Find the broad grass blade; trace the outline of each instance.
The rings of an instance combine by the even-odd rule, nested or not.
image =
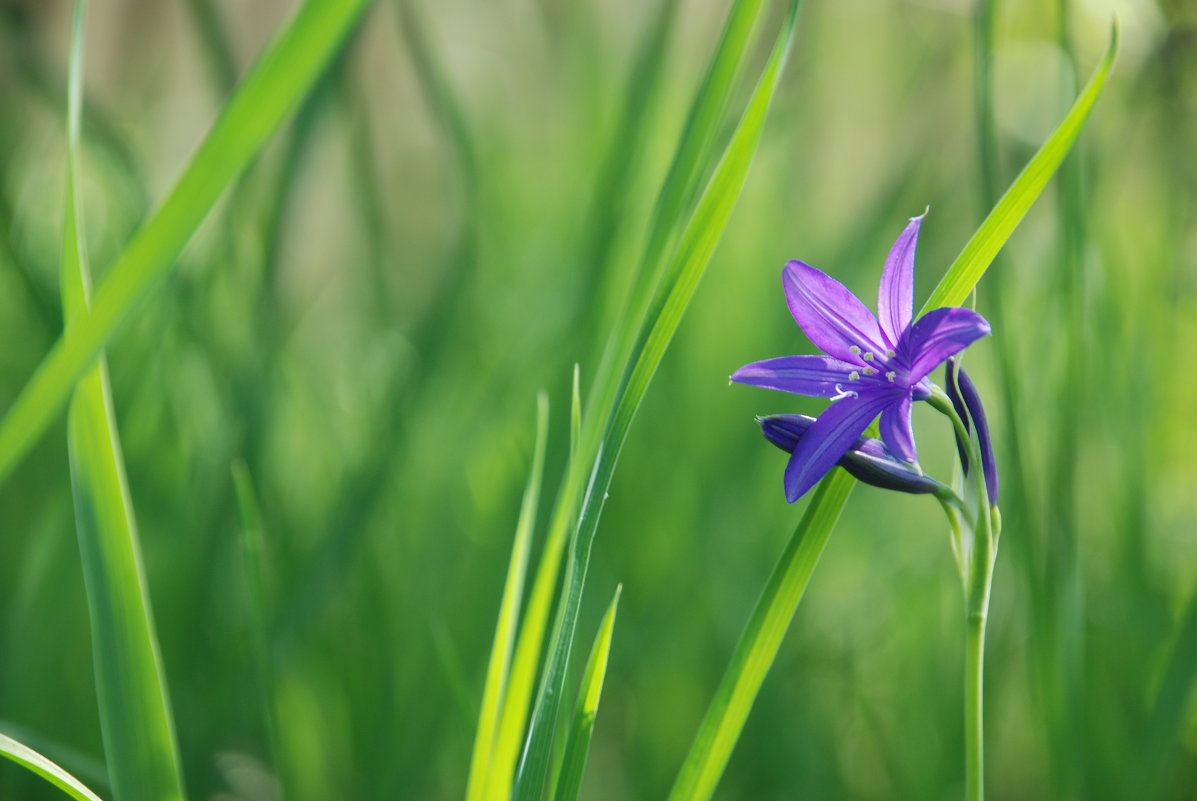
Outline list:
[[[48,353],[0,423],[0,481],[7,477],[55,418],[67,400],[74,385],[99,354],[106,341],[167,276],[179,253],[229,184],[245,169],[297,102],[309,90],[369,0],[308,0],[255,64],[219,116],[171,192],[123,250],[105,281],[98,287],[88,313],[77,317]]]
[[[1061,123],[1028,163],[967,243],[920,311],[920,315],[938,307],[959,305],[964,301],[1050,180],[1074,144],[1100,95],[1110,72],[1118,49],[1118,29],[1115,24],[1105,56]]]
[[[524,591],[526,571],[538,505],[544,465],[549,410],[547,394],[540,392],[537,401],[537,425],[533,459],[520,510],[488,666],[475,738],[466,795],[467,801],[480,801],[485,795],[491,759],[499,726],[501,711]]]
[[[760,138],[767,112],[787,57],[797,21],[798,2],[794,2],[780,33],[777,43],[731,139],[679,241],[666,273],[672,278],[658,295],[649,318],[651,327],[636,352],[628,379],[597,451],[589,485],[583,503],[560,608],[550,648],[550,660],[541,685],[517,779],[515,797],[523,801],[540,798],[547,774],[552,741],[575,631],[592,542],[618,457],[634,415],[722,234],[742,188]]]
[[[79,801],[103,801],[79,780],[58,765],[36,751],[5,735],[0,734],[0,754],[45,779]]]
[[[579,689],[578,698],[563,752],[560,758],[558,779],[553,797],[556,801],[575,801],[579,795],[597,712],[605,677],[617,609],[622,587],[619,586],[602,620],[588,659]]]
[[[822,481],[788,545],[778,562],[746,626],[669,796],[669,801],[704,801],[712,796],[767,673],[832,531],[856,481],[845,470],[837,469]]]
[[[114,796],[120,801],[184,799],[173,725],[139,550],[139,545],[114,416],[103,355],[81,379],[72,398],[68,416],[68,441],[76,519],[92,632],[92,642],[101,727]],[[83,2],[76,3],[69,69],[67,181],[61,273],[64,314],[68,326],[87,313],[89,276],[80,215],[78,179],[78,152],[82,73]]]

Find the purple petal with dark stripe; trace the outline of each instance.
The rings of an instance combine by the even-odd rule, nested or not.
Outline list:
[[[798,261],[790,261],[783,270],[783,286],[790,311],[796,322],[813,344],[833,357],[862,366],[867,364],[852,348],[883,355],[886,349],[884,337],[876,319],[863,303],[842,284],[817,269]]]
[[[880,424],[881,437],[892,454],[907,462],[917,463],[917,453],[911,421],[912,398],[908,392],[896,402],[885,408],[881,415]]]
[[[947,307],[932,310],[918,320],[907,332],[899,344],[898,357],[908,368],[910,384],[917,383],[947,358],[956,354],[976,340],[990,333],[990,326],[982,316],[969,309],[957,307]]]
[[[860,369],[856,366],[827,356],[806,355],[774,358],[748,364],[736,371],[730,378],[734,382],[814,397],[834,397],[841,393],[835,385],[848,383],[850,372]]]
[[[937,480],[918,471],[909,465],[893,457],[887,450],[881,440],[868,437],[860,437],[837,463],[860,481],[882,489],[894,490],[912,494],[927,494],[936,492],[942,487]],[[816,419],[796,414],[779,414],[757,419],[767,439],[781,449],[791,453]]]
[[[899,398],[901,390],[882,390],[873,392],[863,392],[858,397],[845,398],[834,403],[824,411],[797,444],[785,470],[784,482],[787,500],[792,503],[804,494],[830,470],[856,441],[872,420],[887,406]]]
[[[879,287],[878,308],[878,321],[890,347],[895,348],[903,333],[910,325],[913,313],[914,260],[919,229],[925,213],[912,219],[895,242],[888,255]]]

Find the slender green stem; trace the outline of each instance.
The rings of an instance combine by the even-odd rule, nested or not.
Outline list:
[[[966,801],[982,801],[984,794],[984,754],[983,687],[985,631],[991,592],[993,568],[997,547],[997,522],[1000,518],[988,498],[978,441],[970,436],[964,422],[942,389],[934,385],[928,403],[951,420],[956,432],[967,445],[971,467],[970,476],[974,482],[977,502],[975,518],[969,521],[967,511],[963,515],[973,528],[971,542],[953,542],[965,594],[966,629],[964,702],[965,736]],[[945,504],[954,532],[958,532],[959,517]],[[963,539],[956,533],[956,540]]]
[[[965,797],[967,801],[981,801],[984,796],[984,778],[983,685],[983,667],[986,618],[984,613],[975,614],[969,611],[966,642],[965,692],[965,734],[966,790]]]

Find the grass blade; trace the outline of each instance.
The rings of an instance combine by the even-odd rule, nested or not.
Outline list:
[[[643,341],[597,453],[571,552],[562,605],[554,629],[550,660],[541,686],[517,780],[515,797],[527,801],[540,797],[548,768],[553,734],[575,632],[592,542],[617,460],[634,415],[723,232],[743,186],[762,131],[768,108],[784,66],[796,26],[798,3],[794,2],[771,55],[740,121],[683,234],[667,270],[667,292],[660,293],[649,317],[653,326]]]
[[[775,568],[746,626],[669,796],[669,801],[697,801],[711,798],[757,695],[829,537],[856,481],[845,471],[837,469],[820,483],[811,502]]]
[[[68,441],[76,519],[92,632],[92,642],[101,727],[114,795],[118,799],[183,799],[183,792],[173,725],[140,555],[135,523],[115,423],[105,361],[101,353],[98,363],[84,375],[77,387],[68,413]],[[83,2],[76,3],[69,69],[67,179],[61,274],[64,314],[68,326],[87,312],[89,279],[79,202],[78,151],[82,76]]]
[[[101,801],[100,797],[90,790],[84,784],[58,765],[32,749],[5,735],[0,734],[0,754],[42,777],[79,801]]]
[[[559,776],[553,796],[556,801],[574,801],[579,795],[595,720],[604,682],[616,613],[622,586],[618,586],[611,602],[602,620],[585,668],[571,725],[561,759]]]
[[[7,477],[54,419],[69,397],[73,385],[93,362],[108,339],[166,277],[179,253],[229,184],[244,170],[300,98],[309,90],[369,0],[308,0],[262,55],[228,103],[166,199],[130,241],[95,294],[89,313],[76,318],[48,353],[0,423],[0,481]]]
[[[537,398],[537,425],[533,459],[521,506],[489,662],[476,732],[466,795],[467,801],[478,801],[484,797],[491,758],[499,728],[501,710],[519,617],[520,605],[524,590],[526,570],[534,527],[543,472],[548,422],[548,398],[542,391]]]
[[[1050,180],[1075,142],[1103,89],[1118,50],[1118,28],[1114,26],[1106,53],[1090,80],[1060,124],[1024,168],[965,246],[920,311],[920,315],[937,307],[959,305],[964,301]]]

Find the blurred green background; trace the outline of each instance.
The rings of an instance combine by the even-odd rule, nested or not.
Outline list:
[[[632,254],[727,6],[723,2],[408,1],[376,3],[314,94],[204,225],[167,284],[109,346],[114,397],[188,784],[193,799],[273,799],[273,762],[289,799],[461,798],[485,667],[534,430],[534,393],[545,387],[553,400],[546,508],[566,459],[569,371],[580,362],[584,388],[629,281]],[[1193,798],[1197,781],[1197,377],[1197,7],[1187,0],[999,4],[993,57],[997,187],[1005,187],[1059,120],[1104,48],[1112,12],[1123,26],[1119,64],[1074,154],[980,285],[977,302],[995,334],[971,349],[967,362],[988,403],[1001,466],[1004,527],[991,619],[987,677],[988,779],[990,798]],[[743,199],[630,434],[596,543],[581,627],[592,632],[617,582],[625,586],[583,799],[664,797],[754,602],[800,513],[781,493],[782,456],[758,435],[754,414],[819,410],[819,402],[727,384],[726,375],[747,361],[812,350],[785,310],[778,273],[787,258],[803,258],[871,299],[888,248],[909,217],[931,205],[919,249],[916,296],[924,298],[986,212],[974,108],[974,6],[964,0],[810,2]],[[962,792],[962,605],[944,521],[932,501],[859,487],[849,501],[716,796],[727,799],[950,799]],[[288,2],[96,0],[88,18],[83,170],[88,242],[98,278],[180,169],[242,72],[294,6]],[[100,733],[62,423],[0,489],[0,726],[103,789]],[[2,2],[0,12],[0,407],[9,405],[61,328],[58,292],[69,2]],[[261,715],[233,466],[243,463],[261,503],[266,542],[277,760]],[[952,450],[945,426],[922,408],[915,414],[925,468],[947,478]],[[12,765],[0,765],[0,799],[58,797]],[[643,98],[645,51],[662,55],[661,90]],[[661,2],[669,9],[664,41],[647,43]]]

